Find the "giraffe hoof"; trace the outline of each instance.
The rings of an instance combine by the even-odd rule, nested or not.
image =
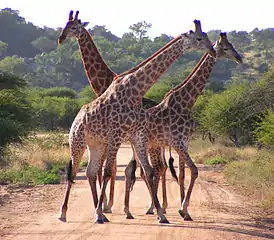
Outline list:
[[[135,218],[131,215],[133,214],[128,213],[130,214],[127,214],[126,219],[133,219]]]
[[[110,222],[106,216],[103,216],[103,222]]]
[[[96,223],[101,224],[105,223],[104,222],[104,220],[102,219],[98,219],[97,218]]]
[[[185,221],[192,221],[194,220],[190,217],[191,216],[187,214],[184,218]]]
[[[183,210],[180,210],[178,211],[182,218],[186,221],[193,221],[193,220],[188,213],[184,213]]]
[[[169,222],[165,217],[164,219],[160,219],[159,222],[160,223],[169,224]]]
[[[154,214],[153,210],[147,210],[146,215],[154,215]]]
[[[63,222],[66,222],[66,217],[59,217],[58,219]]]

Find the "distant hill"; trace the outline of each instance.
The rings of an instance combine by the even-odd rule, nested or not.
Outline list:
[[[76,90],[80,90],[85,87],[88,83],[83,67],[77,43],[76,41],[68,41],[64,46],[57,46],[57,40],[62,28],[54,29],[45,27],[40,28],[25,20],[17,10],[7,8],[0,11],[0,71],[6,71],[20,76],[25,79],[33,86],[48,87],[63,86],[72,88]],[[252,32],[240,31],[238,32],[234,31],[228,32],[228,39],[242,55],[245,63],[241,66],[230,61],[222,60],[218,61],[211,75],[211,82],[208,87],[216,91],[221,90],[224,84],[234,78],[249,80],[257,80],[263,73],[267,72],[270,67],[274,62],[274,32],[273,28],[264,29],[260,30],[256,28]],[[173,36],[162,35],[151,39],[146,36],[146,28],[152,27],[144,22],[132,25],[126,33],[120,38],[111,33],[105,26],[100,26],[96,25],[89,29],[98,47],[107,63],[112,69],[118,73],[125,71],[133,67],[143,60],[148,57],[171,40]],[[164,83],[171,87],[182,81],[192,69],[203,54],[199,52],[189,52],[184,55],[168,72],[162,79]],[[208,32],[209,37],[213,41],[217,40],[220,30],[213,30]],[[143,34],[138,33],[138,27],[142,26],[144,30]]]

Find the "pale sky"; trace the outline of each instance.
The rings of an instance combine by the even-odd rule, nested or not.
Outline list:
[[[257,27],[260,29],[269,28],[274,28],[274,0],[207,0],[165,0],[134,0],[54,0],[0,0],[0,9],[7,8],[11,8],[15,10],[19,10],[21,16],[25,18],[27,22],[31,22],[35,25],[41,27],[45,26],[53,28],[63,27],[68,19],[69,10],[80,10],[79,17],[82,21],[90,22],[87,28],[91,28],[95,25],[106,25],[107,29],[117,36],[121,37],[123,33],[129,32],[129,26],[136,23],[144,20],[152,24],[152,29],[147,33],[151,37],[158,36],[163,33],[174,37],[182,33],[190,30],[194,28],[193,19],[201,20],[203,30],[206,31],[219,29],[223,31],[241,30],[250,31]]]

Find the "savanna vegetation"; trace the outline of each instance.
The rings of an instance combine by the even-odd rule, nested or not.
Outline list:
[[[59,183],[69,156],[67,144],[67,133],[76,114],[82,105],[92,100],[95,96],[88,83],[76,41],[68,41],[62,46],[57,46],[57,40],[62,28],[53,29],[46,27],[40,28],[25,20],[15,9],[1,9],[0,14],[0,164],[1,169],[0,183],[44,184]],[[274,205],[274,71],[274,32],[272,28],[260,30],[256,28],[252,32],[240,31],[232,31],[228,33],[228,38],[243,57],[244,65],[237,65],[231,61],[219,60],[214,68],[204,94],[200,96],[193,110],[193,116],[197,124],[195,136],[200,136],[192,140],[190,148],[194,161],[212,165],[224,165],[224,171],[228,181],[255,196],[266,209],[271,209]],[[113,34],[104,26],[91,26],[89,30],[108,65],[116,72],[120,73],[133,67],[170,41],[174,37],[163,34],[152,39],[147,36],[147,30],[154,26],[145,22],[129,25],[129,31],[118,37]],[[199,52],[189,52],[182,57],[145,96],[158,102],[162,99],[165,93],[184,79],[203,55]],[[213,42],[217,39],[220,30],[213,30],[207,33]],[[202,134],[211,136],[212,144],[200,139]]]

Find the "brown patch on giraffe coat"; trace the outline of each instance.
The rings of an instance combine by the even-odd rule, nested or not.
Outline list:
[[[88,43],[86,46],[89,51],[93,50],[92,49],[92,47],[91,43]]]

